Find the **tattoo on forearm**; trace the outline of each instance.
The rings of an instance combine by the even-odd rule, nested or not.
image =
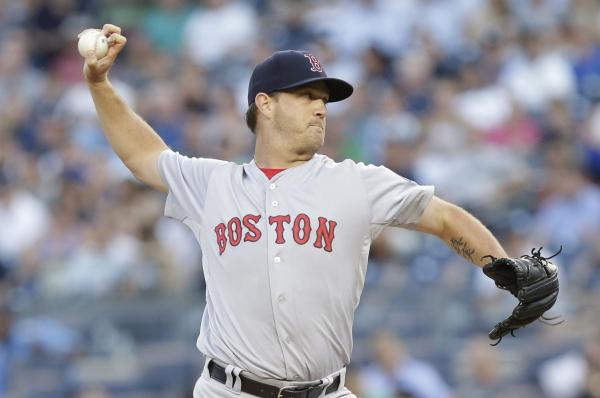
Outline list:
[[[467,259],[474,262],[472,255],[475,253],[475,249],[471,248],[464,239],[463,237],[455,238],[451,238],[450,242],[453,248],[458,254]]]

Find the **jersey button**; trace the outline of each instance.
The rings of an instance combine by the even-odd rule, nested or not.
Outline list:
[[[273,261],[276,263],[280,263],[281,262],[281,258],[279,257],[274,257]]]
[[[278,301],[281,303],[285,301],[286,299],[285,295],[284,294],[280,294],[278,297]]]
[[[285,342],[288,344],[291,344],[292,341],[291,336],[290,338],[289,336],[285,338]]]
[[[271,183],[269,186],[270,191],[271,190],[274,190],[276,188],[276,184],[275,183]]]
[[[273,202],[272,200],[272,205],[273,207],[277,207],[278,205],[278,201],[274,200]]]

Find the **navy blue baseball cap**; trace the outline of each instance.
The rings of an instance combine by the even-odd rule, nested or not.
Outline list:
[[[268,94],[276,91],[280,91],[297,87],[306,84],[318,81],[323,81],[327,86],[329,90],[329,102],[335,102],[343,100],[349,97],[353,91],[353,86],[343,80],[335,78],[331,78],[327,76],[321,63],[313,54],[304,51],[288,50],[276,52],[255,67],[249,82],[248,95],[248,105],[253,103],[257,94],[263,92]]]

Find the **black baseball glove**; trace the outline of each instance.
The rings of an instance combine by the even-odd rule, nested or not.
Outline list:
[[[514,338],[514,330],[525,326],[538,319],[545,324],[556,325],[562,323],[562,321],[551,323],[543,321],[554,321],[559,317],[547,318],[542,315],[554,305],[558,297],[559,285],[557,267],[548,260],[561,253],[562,248],[551,257],[545,258],[541,255],[541,248],[537,250],[532,249],[531,255],[525,255],[518,258],[496,258],[492,256],[485,256],[492,261],[483,267],[484,274],[494,280],[497,287],[507,290],[520,301],[507,318],[495,325],[489,335],[490,339],[498,340],[493,346],[499,344],[503,337],[510,332]]]

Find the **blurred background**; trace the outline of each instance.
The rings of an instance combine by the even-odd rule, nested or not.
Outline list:
[[[247,84],[253,66],[276,49],[307,49],[319,57],[329,75],[344,78],[355,85],[355,94],[347,101],[329,106],[326,154],[337,160],[347,158],[384,165],[420,183],[436,185],[436,194],[468,209],[492,229],[513,257],[543,245],[546,257],[564,247],[555,261],[561,270],[561,296],[551,315],[561,315],[567,322],[555,328],[536,323],[509,336],[497,347],[490,347],[487,332],[514,307],[516,301],[434,238],[390,228],[373,245],[363,297],[355,318],[355,349],[347,384],[365,398],[539,398],[600,398],[600,6],[597,0],[153,0],[0,0],[0,397],[31,398],[189,397],[204,360],[194,347],[205,299],[199,247],[186,227],[161,216],[165,197],[136,183],[104,140],[81,71],[83,62],[76,49],[77,32],[109,22],[121,26],[129,42],[111,72],[111,80],[128,103],[155,128],[172,148],[184,154],[245,162],[252,159],[253,137],[243,122]]]

